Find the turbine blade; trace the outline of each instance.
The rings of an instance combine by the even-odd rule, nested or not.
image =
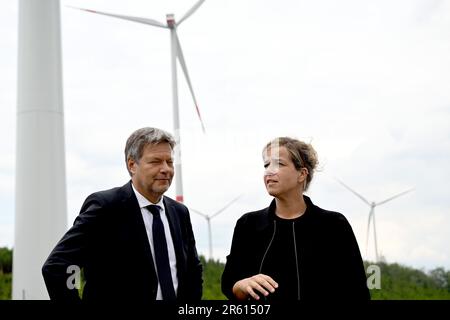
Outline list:
[[[183,54],[181,46],[176,30],[174,30],[175,36],[177,43],[177,55],[179,62],[181,66],[190,90],[195,106],[198,117],[201,123],[202,129],[205,134],[205,129],[200,113],[198,106],[193,89],[191,83],[186,65]]]
[[[396,198],[401,196],[414,190],[414,188],[410,188],[412,189],[409,189],[394,196],[380,202],[379,202],[376,204],[377,206],[383,204]]]
[[[178,25],[179,25],[191,15],[202,5],[205,0],[200,0],[196,3],[195,3],[193,7],[187,11],[183,17],[181,18],[177,24]]]
[[[243,194],[239,195],[239,196],[235,198],[226,205],[221,209],[212,215],[211,214],[211,218],[212,218],[223,212],[225,210],[235,202],[241,197],[242,197]]]
[[[152,19],[129,16],[114,14],[98,11],[76,7],[70,6],[67,7],[92,13],[93,13],[107,16],[121,19],[136,22],[155,26],[164,28],[168,28],[168,26],[167,25],[160,22]]]
[[[206,218],[207,218],[209,217],[205,214],[199,211],[192,208],[189,208],[189,210],[202,216]]]
[[[345,187],[347,189],[354,194],[359,198],[366,203],[366,204],[371,205],[369,201],[367,200],[362,196],[352,189],[346,185],[341,181],[339,179],[335,178],[335,180]]]

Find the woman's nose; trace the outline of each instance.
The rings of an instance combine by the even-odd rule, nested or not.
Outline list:
[[[273,175],[277,173],[278,173],[279,169],[279,166],[276,164],[272,164],[268,166],[265,170],[264,175],[269,176],[269,175]]]

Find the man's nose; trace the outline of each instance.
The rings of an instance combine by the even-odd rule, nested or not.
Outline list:
[[[164,161],[161,167],[160,171],[165,172],[170,171],[172,169],[170,165],[169,165],[167,161]]]

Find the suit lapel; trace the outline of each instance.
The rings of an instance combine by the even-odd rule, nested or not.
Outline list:
[[[133,226],[135,232],[142,250],[143,254],[149,265],[151,272],[156,276],[156,272],[155,267],[147,234],[140,207],[136,197],[132,189],[131,181],[124,186],[125,196],[123,202],[124,209],[127,214],[131,215],[130,219],[131,219]]]
[[[181,236],[180,223],[179,216],[178,216],[176,208],[164,197],[163,201],[164,203],[166,213],[169,224],[170,229],[177,261],[177,265],[178,277],[180,281],[180,270],[182,270],[184,258],[183,260],[183,252],[182,248],[183,248]]]

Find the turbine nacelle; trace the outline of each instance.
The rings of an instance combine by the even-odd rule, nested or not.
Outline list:
[[[175,19],[175,15],[173,14],[167,14],[166,17],[167,26],[170,28],[174,28],[176,25]]]

